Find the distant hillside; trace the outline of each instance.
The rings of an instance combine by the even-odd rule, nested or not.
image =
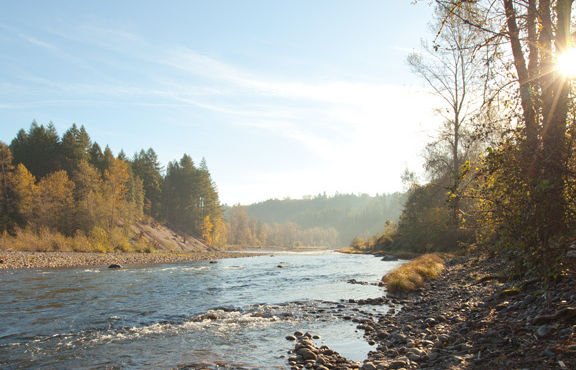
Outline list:
[[[381,231],[384,227],[387,219],[396,221],[401,214],[406,197],[405,193],[394,193],[373,196],[349,194],[339,194],[332,196],[320,195],[303,199],[274,199],[250,205],[244,207],[248,215],[266,224],[279,223],[277,224],[295,223],[305,229],[317,228],[335,228],[339,234],[338,239],[341,246],[348,245],[355,236],[368,236]]]

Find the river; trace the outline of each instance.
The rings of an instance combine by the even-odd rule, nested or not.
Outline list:
[[[325,344],[352,360],[361,361],[372,348],[363,338],[350,316],[381,315],[387,312],[388,306],[352,306],[347,300],[381,297],[385,289],[371,284],[349,284],[350,279],[376,284],[386,272],[397,266],[401,262],[384,262],[372,256],[314,252],[277,254],[219,260],[215,265],[208,262],[152,266],[131,266],[118,270],[103,268],[84,268],[53,270],[16,270],[0,272],[0,368],[84,368],[88,367],[163,368],[201,364],[231,363],[238,367],[287,368],[286,355],[294,344],[284,338],[298,329],[319,335],[318,345]]]

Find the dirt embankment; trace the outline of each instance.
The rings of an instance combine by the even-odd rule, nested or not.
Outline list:
[[[189,253],[213,251],[217,250],[206,245],[200,240],[193,237],[178,233],[156,222],[148,223],[137,222],[132,228],[137,238],[142,238],[152,245],[156,251],[172,252],[179,253]]]

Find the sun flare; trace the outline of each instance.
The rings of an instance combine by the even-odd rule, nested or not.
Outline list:
[[[576,48],[571,48],[559,56],[557,62],[557,68],[561,73],[570,78],[576,78]]]

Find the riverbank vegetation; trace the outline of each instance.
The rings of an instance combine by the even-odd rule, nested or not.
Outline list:
[[[202,239],[206,246],[218,246],[225,244],[225,225],[217,191],[204,160],[197,166],[186,153],[179,161],[170,162],[164,176],[154,149],[141,150],[130,159],[122,152],[115,156],[108,146],[102,151],[98,143],[92,141],[85,128],[74,125],[60,137],[51,123],[46,126],[34,122],[28,131],[20,130],[9,146],[0,142],[0,246],[5,249],[28,250],[92,251],[103,252],[119,251],[126,252],[138,251],[149,252],[160,246],[149,234],[147,238],[138,223],[163,223],[182,234],[185,242],[186,235]]]
[[[407,172],[405,179],[410,188],[407,202],[398,224],[371,238],[354,240],[352,248],[379,252],[405,250],[417,252],[446,251],[461,253],[484,251],[505,261],[510,275],[536,277],[550,282],[559,278],[571,268],[565,261],[574,240],[576,227],[576,174],[574,136],[576,111],[573,76],[556,64],[576,46],[573,30],[572,1],[478,2],[436,0],[436,22],[432,26],[435,37],[423,46],[424,51],[410,55],[408,62],[416,73],[446,104],[438,109],[444,121],[435,139],[427,146],[425,155],[428,183],[420,184]]]
[[[424,286],[425,281],[438,279],[445,268],[444,261],[438,254],[424,254],[407,263],[402,265],[385,275],[382,280],[390,293],[407,293],[412,292]]]

